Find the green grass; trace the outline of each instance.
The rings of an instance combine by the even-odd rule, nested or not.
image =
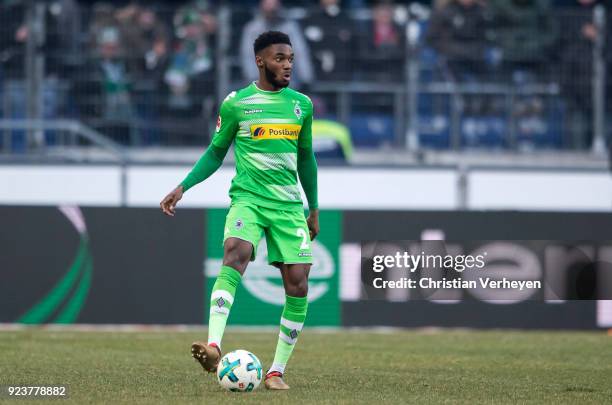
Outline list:
[[[544,403],[559,404],[612,403],[612,338],[602,333],[543,332],[403,331],[384,333],[341,331],[326,333],[306,332],[301,336],[287,371],[286,380],[293,388],[287,392],[267,392],[262,386],[256,392],[243,394],[223,391],[211,375],[205,375],[189,354],[190,342],[204,336],[203,332],[153,332],[137,333],[83,332],[28,329],[19,331],[0,332],[0,385],[31,385],[68,384],[71,398],[60,403],[167,403],[221,404],[238,403],[302,404],[307,403],[470,403]],[[241,348],[253,351],[265,366],[271,364],[277,332],[249,332],[228,330],[224,344],[226,350]],[[28,401],[5,401],[22,404]]]

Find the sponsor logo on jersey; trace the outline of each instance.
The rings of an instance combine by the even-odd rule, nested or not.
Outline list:
[[[258,113],[262,113],[263,111],[263,109],[249,109],[244,111],[245,115],[253,114]]]
[[[262,127],[257,127],[253,130],[252,128],[252,136],[255,138],[263,137],[265,135],[266,131],[266,129]]]
[[[252,139],[256,140],[265,139],[280,139],[297,140],[302,126],[298,124],[257,124],[251,126],[250,129]]]

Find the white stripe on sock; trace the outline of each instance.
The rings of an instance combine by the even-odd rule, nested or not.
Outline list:
[[[222,298],[229,303],[230,307],[233,303],[234,299],[232,295],[228,291],[224,290],[217,290],[212,293],[211,297],[211,301],[215,301],[219,298],[221,297]]]
[[[303,322],[301,323],[292,321],[287,319],[283,317],[281,317],[281,319],[280,323],[284,326],[291,330],[294,330],[301,331],[303,327]]]
[[[229,308],[224,307],[212,306],[210,310],[210,314],[218,314],[229,315],[230,311]]]
[[[273,363],[271,367],[268,371],[268,373],[273,372],[279,372],[282,374],[284,374],[284,370],[287,364]]]

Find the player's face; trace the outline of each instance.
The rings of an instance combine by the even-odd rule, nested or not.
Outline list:
[[[262,60],[264,72],[267,80],[273,85],[278,88],[283,88],[288,86],[291,78],[292,69],[294,56],[292,47],[286,44],[275,44],[268,47],[262,51]]]

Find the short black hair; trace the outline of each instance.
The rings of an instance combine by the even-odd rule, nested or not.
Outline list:
[[[290,39],[288,35],[282,32],[278,31],[268,31],[259,35],[254,42],[253,46],[255,55],[256,54],[271,45],[276,44],[286,44],[292,46]]]

